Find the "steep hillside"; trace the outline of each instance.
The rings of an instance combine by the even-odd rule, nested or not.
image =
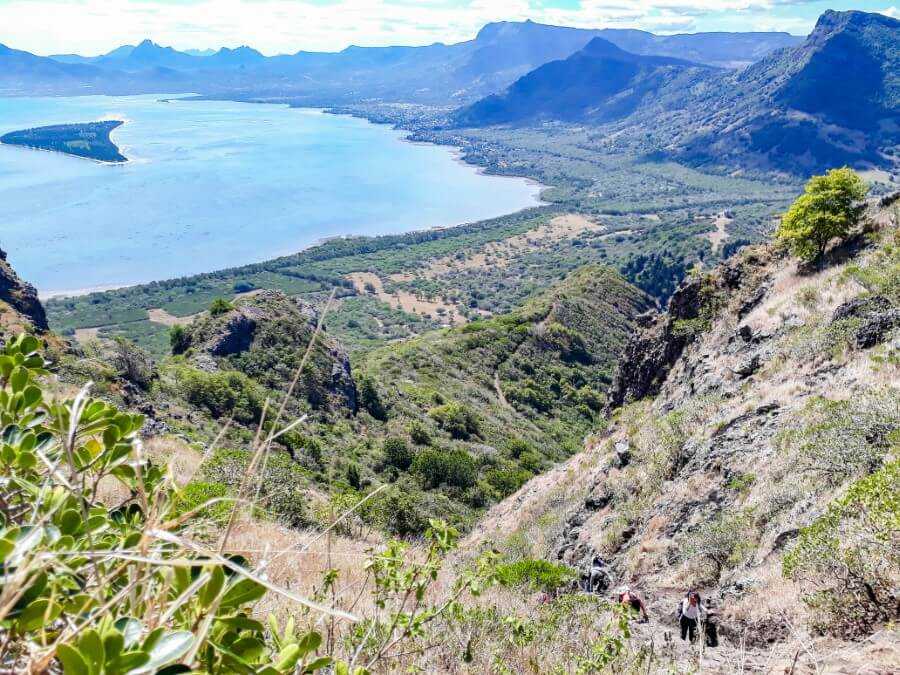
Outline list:
[[[332,499],[344,503],[382,485],[381,495],[361,517],[380,529],[405,534],[421,532],[430,517],[441,517],[468,528],[483,508],[514,491],[528,479],[579,450],[584,434],[600,422],[615,362],[634,326],[635,317],[652,307],[651,300],[608,267],[590,266],[579,269],[517,310],[450,329],[436,330],[357,355],[352,365],[342,345],[330,335],[328,311],[275,291],[255,291],[238,297],[233,304],[219,300],[187,326],[176,327],[171,334],[174,356],[155,362],[140,348],[124,342],[87,342],[81,355],[65,359],[65,378],[73,383],[89,376],[101,390],[148,416],[150,433],[176,433],[211,448],[198,479],[222,493],[238,489],[257,430],[302,420],[293,430],[275,438],[272,471],[261,488],[264,499],[272,498],[272,515],[291,526],[319,522],[315,504]],[[278,497],[287,481],[292,487],[287,498]]]
[[[861,666],[888,673],[896,658],[889,623],[896,620],[897,542],[869,527],[897,528],[896,515],[884,516],[882,500],[898,493],[898,431],[900,427],[900,258],[899,195],[875,202],[848,243],[833,250],[824,266],[807,270],[771,245],[751,247],[718,268],[687,280],[672,298],[668,314],[649,320],[628,346],[608,398],[615,409],[611,424],[581,454],[525,485],[519,492],[491,510],[470,539],[473,547],[490,542],[505,552],[565,562],[585,574],[596,555],[603,559],[603,593],[629,584],[647,599],[652,622],[634,628],[638,641],[665,644],[663,632],[673,630],[674,605],[687,588],[697,588],[716,607],[723,646],[698,655],[683,646],[669,644],[682,663],[701,661],[703,669],[730,672],[737,667],[773,672],[794,660],[797,668],[815,667],[830,672]],[[871,636],[865,644],[853,645],[835,640]]]
[[[535,125],[549,120],[596,125],[595,147],[616,153],[625,149],[657,159],[669,158],[696,166],[729,171],[735,166],[767,170],[776,169],[804,175],[845,163],[861,166],[896,167],[895,147],[900,137],[900,106],[896,78],[900,39],[900,20],[876,13],[826,11],[813,32],[801,45],[776,51],[744,70],[691,69],[678,64],[656,64],[625,53],[591,56],[591,46],[562,62],[550,63],[518,80],[505,93],[484,99],[456,113],[454,122],[458,127],[513,123]]]
[[[491,96],[457,113],[455,120],[459,125],[472,126],[526,122],[531,123],[547,120],[606,122],[630,116],[649,99],[656,105],[673,92],[681,92],[706,75],[710,69],[680,59],[632,54],[601,38],[595,38],[584,48],[565,60],[548,63],[518,80],[501,95]]]
[[[45,311],[37,296],[37,292],[34,287],[20,279],[8,262],[6,252],[0,249],[0,327],[5,332],[14,332],[18,330],[28,329],[44,332],[49,330]]]

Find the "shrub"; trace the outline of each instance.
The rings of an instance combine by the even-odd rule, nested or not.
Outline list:
[[[235,293],[248,293],[256,288],[254,284],[248,281],[244,280],[239,280],[234,282],[232,288]]]
[[[795,547],[786,554],[783,561],[783,575],[801,583],[807,591],[803,601],[814,611],[814,624],[819,630],[836,634],[846,638],[856,638],[871,633],[879,623],[896,619],[896,590],[900,585],[900,540],[896,537],[900,529],[900,459],[894,459],[876,472],[855,482],[844,496],[831,503],[824,514],[807,527],[802,528]]]
[[[235,420],[245,423],[253,423],[258,421],[261,413],[263,397],[258,387],[245,375],[236,371],[227,371],[212,373],[191,369],[183,369],[179,374],[181,391],[187,401],[196,406],[205,408],[216,418],[233,415]]]
[[[497,565],[496,573],[499,584],[508,587],[519,587],[526,586],[534,590],[543,590],[547,592],[551,592],[566,585],[578,576],[572,568],[561,564],[557,564],[541,559],[524,559],[514,562]]]
[[[142,389],[148,389],[155,374],[154,363],[149,353],[132,342],[122,337],[116,337],[112,363],[120,375]]]
[[[372,379],[367,377],[361,383],[359,394],[359,400],[360,406],[370,414],[375,420],[384,421],[387,419],[387,411],[382,401],[377,388]]]
[[[413,462],[414,454],[404,439],[396,437],[389,437],[384,440],[382,448],[385,464],[401,470],[407,470]]]
[[[417,420],[411,422],[408,427],[408,432],[411,439],[415,444],[424,446],[431,444],[431,435],[426,426]]]
[[[412,465],[413,472],[421,476],[426,488],[435,488],[444,484],[464,489],[474,485],[476,477],[476,467],[474,461],[469,453],[460,449],[425,449],[417,455]]]
[[[231,311],[234,307],[232,303],[222,298],[215,298],[212,302],[209,308],[209,312],[211,316],[216,317],[223,315]]]
[[[835,238],[844,239],[861,214],[863,207],[856,203],[866,196],[868,188],[859,176],[848,167],[828,171],[824,176],[815,176],[809,180],[802,195],[794,202],[783,217],[777,232],[777,238],[788,246],[795,255],[808,262],[815,261],[823,255],[829,243]]]
[[[508,456],[517,460],[523,453],[532,451],[533,449],[532,445],[523,439],[514,438],[507,442],[505,449]]]
[[[832,485],[838,485],[848,478],[870,473],[880,466],[893,437],[897,435],[900,428],[900,395],[892,388],[870,391],[847,400],[834,401],[818,397],[810,400],[798,418],[779,439],[781,447],[789,453],[796,472],[813,474],[824,479]]]
[[[733,567],[740,563],[751,549],[754,536],[749,515],[746,511],[732,514],[726,514],[702,524],[697,531],[690,535],[684,547],[684,557],[698,568],[697,572],[706,580],[717,582],[725,570]]]
[[[533,476],[529,471],[515,467],[512,463],[505,463],[503,467],[496,467],[488,470],[485,474],[485,480],[500,497],[504,498],[514,493]]]
[[[178,494],[175,505],[176,511],[180,514],[192,512],[212,500],[227,497],[227,486],[217,482],[193,481],[185,485]],[[209,519],[220,525],[224,525],[227,521],[233,504],[228,501],[219,501],[209,506],[199,510],[196,516]]]
[[[450,402],[432,409],[429,413],[430,417],[435,420],[442,429],[450,434],[453,438],[465,440],[480,433],[480,426],[476,415],[468,406],[455,402]]]
[[[169,333],[169,341],[171,352],[176,355],[184,353],[190,347],[190,337],[183,325],[177,324],[170,328]]]
[[[5,672],[123,675],[127,673],[260,673],[282,675],[330,670],[359,675],[377,669],[413,648],[420,652],[427,623],[455,613],[462,598],[492,582],[493,555],[482,556],[438,594],[433,586],[460,534],[439,521],[429,522],[421,550],[411,557],[404,543],[390,540],[360,562],[368,576],[366,604],[376,609],[361,617],[315,600],[336,596],[337,570],[326,571],[316,597],[310,599],[275,585],[240,556],[223,556],[192,537],[190,525],[177,516],[178,492],[170,475],[147,461],[137,449],[142,416],[124,413],[102,400],[83,397],[61,402],[45,400],[40,378],[48,374],[36,337],[20,336],[0,347],[0,416],[5,424],[0,470],[5,479],[0,527],[0,553],[3,565],[3,649],[0,658]],[[267,628],[256,617],[272,600],[259,604],[269,589],[295,604],[286,623],[270,615]],[[109,509],[98,497],[98,485],[112,481],[132,498],[117,508]],[[337,645],[326,643],[316,628],[328,615],[353,622],[335,635]],[[365,667],[350,667],[340,656],[350,655]],[[218,487],[199,487],[200,497]]]

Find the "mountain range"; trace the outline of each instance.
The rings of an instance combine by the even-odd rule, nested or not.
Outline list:
[[[520,78],[505,90],[459,110],[454,117],[455,125],[476,127],[498,124],[534,125],[548,120],[597,124],[614,123],[617,142],[629,137],[635,145],[645,144],[648,133],[655,136],[648,149],[695,164],[723,163],[740,156],[742,162],[804,173],[844,163],[888,164],[900,136],[900,21],[879,13],[829,11],[822,15],[810,36],[798,45],[777,50],[744,69],[722,69],[683,60],[644,56],[627,52],[598,37],[565,60],[548,63]]]
[[[146,40],[137,45],[125,45],[103,55],[91,57],[69,54],[41,57],[4,47],[0,53],[0,94],[152,93],[190,91],[209,95],[251,97],[290,97],[300,103],[313,101],[335,103],[372,99],[449,105],[467,103],[501,90],[518,78],[548,62],[566,58],[599,36],[634,53],[656,56],[676,56],[719,67],[744,66],[781,47],[799,44],[802,38],[783,33],[705,33],[665,36],[634,30],[592,30],[544,25],[529,21],[489,23],[472,40],[450,45],[440,43],[419,47],[350,47],[335,53],[299,51],[293,54],[268,57],[249,47],[225,48],[211,54],[181,52]]]

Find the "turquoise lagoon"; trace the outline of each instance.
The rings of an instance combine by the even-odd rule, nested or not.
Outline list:
[[[344,235],[377,235],[458,224],[501,215],[539,203],[539,186],[523,179],[487,176],[458,161],[450,148],[404,142],[402,132],[359,119],[276,105],[169,99],[154,95],[128,97],[0,98],[0,133],[42,125],[116,119],[127,122],[111,135],[130,161],[123,165],[108,165],[60,154],[0,145],[0,244],[19,273],[46,295],[120,286],[193,274],[259,261],[294,252],[325,238]]]

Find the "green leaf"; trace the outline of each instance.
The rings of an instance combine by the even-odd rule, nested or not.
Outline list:
[[[117,620],[114,625],[116,629],[124,636],[124,647],[128,649],[137,644],[143,631],[143,624],[137,619],[130,617],[124,617]]]
[[[23,390],[27,384],[30,376],[28,370],[18,365],[12,372],[9,379],[9,384],[13,392],[18,392]]]
[[[105,672],[110,675],[114,673],[129,673],[146,665],[150,659],[150,655],[144,651],[130,651],[122,654],[108,665]]]
[[[78,641],[78,648],[93,675],[99,675],[105,663],[105,652],[102,641],[98,632],[93,629],[88,629],[82,633]]]
[[[191,648],[195,639],[194,635],[188,631],[179,631],[162,635],[150,650],[150,661],[141,668],[131,672],[136,673],[150,673],[183,657]]]
[[[295,643],[287,646],[278,654],[277,660],[274,666],[276,670],[283,673],[288,672],[294,668],[301,657],[301,651],[299,646]]]
[[[322,642],[322,638],[320,634],[314,631],[312,631],[301,637],[297,644],[302,657],[318,649]]]
[[[201,588],[199,595],[199,600],[202,607],[206,608],[210,607],[221,592],[226,580],[224,571],[221,566],[217,566],[212,569],[210,580]]]
[[[31,632],[48,626],[59,617],[62,611],[62,606],[50,599],[41,598],[32,602],[21,612],[17,618],[18,629],[22,632]]]
[[[234,583],[230,587],[223,597],[220,603],[220,607],[224,609],[237,607],[254,602],[264,596],[267,589],[251,579],[245,577],[239,579]]]
[[[306,665],[303,670],[303,673],[311,673],[329,666],[331,665],[333,661],[332,657],[324,656],[314,660]]]
[[[61,644],[57,646],[56,655],[63,667],[63,671],[64,675],[90,675],[89,669],[84,659],[78,650],[71,646],[66,644]]]
[[[82,515],[77,511],[73,509],[68,509],[62,513],[59,519],[59,523],[60,531],[65,535],[75,533],[79,528],[82,522]]]

